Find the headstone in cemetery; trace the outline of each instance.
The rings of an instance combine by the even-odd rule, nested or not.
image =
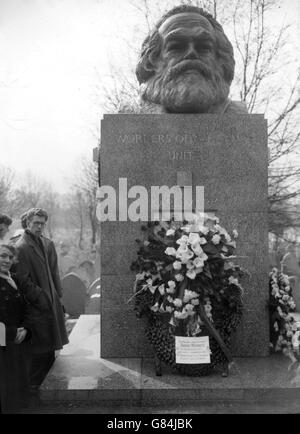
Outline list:
[[[94,293],[93,295],[89,296],[86,306],[85,310],[85,314],[88,315],[93,315],[100,314],[101,308],[101,298],[100,293]]]
[[[85,310],[85,314],[100,314],[101,304],[100,282],[100,277],[92,283],[88,289],[88,297]]]
[[[92,282],[90,286],[89,286],[87,291],[88,295],[99,294],[100,294],[101,283],[100,278],[98,278]]]
[[[74,318],[78,318],[82,313],[83,315],[85,311],[86,297],[86,287],[83,281],[74,273],[68,273],[62,280],[63,292],[63,296],[62,301],[65,308],[67,314]]]
[[[101,154],[100,162],[101,186],[110,186],[116,193],[116,221],[104,221],[101,226],[101,357],[136,357],[152,355],[152,350],[144,335],[143,321],[136,318],[128,299],[133,295],[134,274],[130,272],[130,265],[136,258],[136,239],[141,238],[141,226],[143,222],[130,220],[127,211],[134,200],[138,199],[131,187],[144,186],[149,199],[149,219],[151,204],[151,186],[204,186],[204,203],[205,211],[211,212],[220,218],[220,224],[230,230],[236,229],[239,233],[237,254],[245,257],[239,261],[251,274],[251,279],[243,284],[245,289],[243,321],[238,330],[235,345],[235,356],[265,356],[269,354],[268,281],[267,167],[267,122],[262,115],[249,115],[241,103],[232,102],[227,98],[234,73],[233,50],[220,25],[208,15],[195,8],[184,7],[172,11],[158,23],[154,32],[145,40],[137,70],[137,76],[141,85],[143,102],[137,114],[105,115],[101,125]],[[180,28],[180,45],[176,39]]]
[[[85,260],[81,262],[77,268],[77,272],[86,285],[87,287],[94,281],[95,277],[95,270],[94,263],[90,260]]]

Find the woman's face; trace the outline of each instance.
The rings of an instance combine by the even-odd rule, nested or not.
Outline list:
[[[0,247],[0,272],[5,273],[7,273],[10,269],[13,263],[14,257],[13,253],[8,249],[5,247]]]

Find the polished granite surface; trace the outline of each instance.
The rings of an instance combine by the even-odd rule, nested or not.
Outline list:
[[[96,315],[83,315],[79,319],[70,336],[70,342],[60,353],[47,377],[41,387],[40,394],[42,402],[82,401],[99,402],[109,405],[113,403],[137,405],[159,405],[163,403],[183,401],[188,402],[258,402],[281,401],[287,399],[300,400],[300,368],[289,370],[290,360],[282,356],[274,356],[262,358],[236,358],[228,378],[222,378],[219,373],[204,377],[192,377],[177,375],[168,366],[163,365],[163,374],[160,378],[155,375],[153,359],[149,358],[130,358],[100,359],[100,317]]]

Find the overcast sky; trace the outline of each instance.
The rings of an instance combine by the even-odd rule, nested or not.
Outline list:
[[[129,26],[134,29],[138,19],[128,0],[0,0],[0,164],[14,167],[18,174],[29,169],[47,179],[62,193],[68,186],[67,179],[73,171],[75,162],[79,155],[84,154],[92,156],[92,150],[97,144],[97,135],[101,114],[101,99],[95,89],[100,76],[103,81],[110,72],[108,59],[112,56],[126,56],[126,52],[119,52],[118,37],[126,35]],[[284,15],[290,21],[300,21],[300,0],[284,0],[274,19],[280,21]],[[294,41],[300,40],[299,29]]]

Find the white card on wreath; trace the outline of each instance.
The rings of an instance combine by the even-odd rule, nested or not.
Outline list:
[[[209,338],[208,336],[196,337],[185,337],[175,336],[175,345],[176,359],[176,363],[185,364],[206,364],[210,363],[210,355]]]
[[[3,346],[5,347],[6,345],[6,328],[4,324],[0,322],[0,347]]]

